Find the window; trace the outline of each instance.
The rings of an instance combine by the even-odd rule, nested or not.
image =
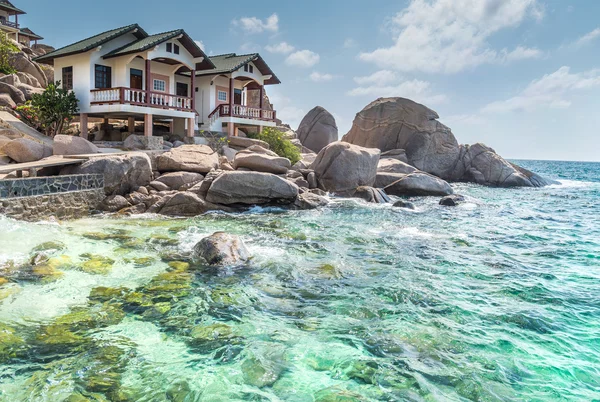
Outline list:
[[[176,82],[176,94],[177,96],[181,96],[188,97],[188,84],[178,82],[177,84]]]
[[[172,53],[172,43],[167,43],[166,46],[166,51],[170,53]]]
[[[221,101],[226,102],[227,100],[227,92],[225,91],[218,91],[218,101]]]
[[[62,87],[67,90],[72,90],[73,88],[73,68],[72,66],[70,67],[64,67],[62,70]]]
[[[100,65],[95,65],[95,88],[100,89],[111,88],[111,79],[112,71],[111,67]]]
[[[174,45],[174,53],[176,54],[180,54],[180,47],[178,45]]]
[[[244,71],[246,72],[253,73],[253,66],[248,64],[247,64],[245,65],[244,66]]]
[[[160,80],[154,79],[153,82],[153,89],[156,91],[166,92],[166,83],[164,80]]]

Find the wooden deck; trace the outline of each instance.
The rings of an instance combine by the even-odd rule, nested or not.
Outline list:
[[[68,158],[56,157],[34,162],[21,163],[5,165],[0,167],[0,174],[4,174],[16,171],[18,176],[20,178],[23,171],[30,171],[30,177],[35,177],[37,169],[48,167],[57,166],[76,164],[82,163],[90,158]]]

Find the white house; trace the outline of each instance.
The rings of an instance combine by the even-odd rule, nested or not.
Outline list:
[[[55,65],[55,81],[61,81],[63,87],[73,90],[79,99],[80,119],[82,126],[86,126],[88,117],[128,120],[130,133],[134,130],[135,120],[145,121],[145,135],[152,136],[153,120],[169,122],[173,133],[193,137],[197,129],[226,132],[234,136],[239,128],[275,126],[275,111],[265,109],[262,103],[256,107],[248,107],[248,91],[264,92],[263,85],[281,83],[258,54],[239,56],[232,54],[208,57],[190,36],[182,29],[149,36],[137,23],[96,35],[36,58],[38,62]]]

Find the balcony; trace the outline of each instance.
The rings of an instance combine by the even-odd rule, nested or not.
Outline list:
[[[116,88],[100,89],[91,90],[91,105],[98,105],[127,104],[129,105],[181,111],[188,112],[195,112],[192,98],[157,92],[121,87]]]
[[[218,106],[209,116],[209,123],[211,127],[220,117],[230,117],[246,119],[268,121],[276,121],[276,111],[265,109],[253,108],[241,105],[234,105],[231,107],[227,104],[223,104]]]
[[[18,23],[9,21],[5,19],[0,19],[0,25],[16,29],[19,29],[19,25]]]

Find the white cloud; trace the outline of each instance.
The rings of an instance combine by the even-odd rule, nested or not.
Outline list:
[[[390,24],[395,43],[391,46],[360,54],[359,58],[364,61],[373,63],[382,68],[403,71],[413,71],[454,73],[486,63],[504,62],[503,52],[492,49],[486,40],[496,32],[520,25],[528,16],[539,20],[543,14],[543,10],[535,0],[412,0],[408,6],[391,19]]]
[[[443,118],[443,123],[449,126],[458,125],[481,125],[486,123],[486,119],[482,116],[478,114],[463,114],[459,115],[453,115],[447,116]]]
[[[507,62],[517,61],[527,59],[534,59],[541,58],[544,54],[540,49],[534,48],[528,48],[521,46],[519,46],[512,51],[503,50],[503,59]]]
[[[203,42],[199,40],[195,40],[194,42],[200,47],[203,51],[205,50],[205,46]]]
[[[265,48],[268,52],[273,53],[284,54],[288,54],[294,51],[295,47],[291,45],[286,42],[281,42],[281,43],[274,45],[269,45],[265,46]]]
[[[397,81],[398,77],[396,73],[392,71],[388,70],[380,70],[368,76],[354,77],[355,82],[360,85],[370,85],[383,86],[390,83]]]
[[[279,24],[278,26],[279,19],[278,15],[275,13],[270,16],[264,20],[262,20],[256,17],[243,17],[239,19],[234,19],[232,22],[233,25],[241,28],[247,33],[252,34],[266,32],[271,32],[276,33],[279,29]]]
[[[404,97],[428,105],[443,103],[447,100],[446,95],[432,93],[430,82],[414,79],[394,84],[382,86],[378,85],[366,86],[357,87],[349,91],[347,95],[354,96],[368,96],[372,98],[385,97]]]
[[[523,111],[528,112],[542,108],[553,108],[562,109],[570,107],[571,103],[569,95],[576,91],[600,86],[600,69],[594,69],[578,73],[570,73],[570,67],[564,66],[552,73],[545,75],[541,78],[533,81],[518,95],[503,101],[499,101],[491,103],[483,107],[481,111],[484,113],[502,113],[518,111]]]
[[[335,78],[332,74],[326,73],[322,73],[315,71],[311,73],[309,77],[312,81],[317,82],[325,82],[333,80]]]
[[[286,64],[293,66],[305,68],[309,68],[317,64],[320,60],[320,56],[316,53],[309,50],[301,50],[293,53],[288,56],[286,60]]]
[[[574,46],[577,47],[581,47],[586,45],[590,43],[599,37],[600,37],[600,28],[597,28],[592,31],[584,35],[574,42]]]
[[[345,48],[352,48],[356,46],[357,46],[357,42],[353,39],[352,38],[348,38],[344,41],[343,46]]]

